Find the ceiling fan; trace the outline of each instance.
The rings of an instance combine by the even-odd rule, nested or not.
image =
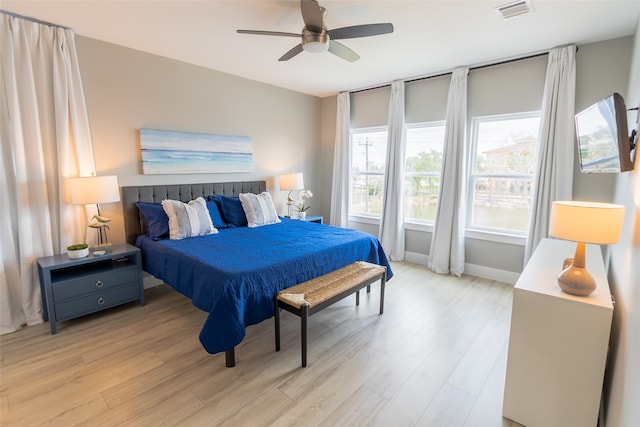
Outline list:
[[[374,36],[393,32],[393,25],[389,23],[368,24],[345,27],[329,30],[325,27],[326,9],[320,6],[316,0],[300,0],[302,16],[305,25],[301,34],[272,31],[246,30],[236,30],[241,34],[248,34],[293,37],[301,37],[301,43],[297,45],[280,57],[279,61],[289,60],[303,51],[318,53],[328,51],[337,56],[348,61],[353,62],[359,59],[359,55],[352,50],[335,40]]]

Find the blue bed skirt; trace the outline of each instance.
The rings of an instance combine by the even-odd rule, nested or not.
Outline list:
[[[332,271],[359,260],[367,261],[387,267],[387,281],[393,276],[388,260],[378,240],[369,234],[360,231],[283,218],[281,223],[253,228],[243,227],[222,229],[216,234],[181,240],[165,240],[155,241],[145,235],[138,237],[136,244],[141,249],[144,270],[168,284],[190,299],[196,307],[209,313],[200,333],[200,340],[205,349],[212,354],[232,349],[242,341],[247,326],[258,323],[274,315],[273,297],[278,291]]]

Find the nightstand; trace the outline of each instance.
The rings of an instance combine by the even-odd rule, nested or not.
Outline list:
[[[66,253],[37,259],[37,264],[40,281],[45,319],[50,321],[51,334],[56,334],[56,322],[74,318],[129,302],[139,300],[141,305],[144,305],[144,295],[140,249],[125,243],[124,245],[114,245],[112,251],[100,256],[94,256],[92,252],[88,257],[79,259],[70,259]]]
[[[323,216],[320,216],[308,215],[303,219],[301,220],[308,222],[312,222],[316,223],[323,224]]]

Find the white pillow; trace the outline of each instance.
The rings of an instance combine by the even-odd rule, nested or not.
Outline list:
[[[250,193],[239,194],[239,197],[248,222],[248,227],[257,227],[281,222],[274,207],[272,199],[268,192],[264,192],[258,195]]]
[[[199,197],[187,203],[169,199],[162,201],[163,208],[169,219],[169,232],[171,240],[177,240],[192,237],[216,233],[219,231],[213,226],[204,198]]]

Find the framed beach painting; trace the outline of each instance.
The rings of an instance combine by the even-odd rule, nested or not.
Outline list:
[[[142,169],[143,174],[189,174],[212,173],[241,173],[253,171],[253,149],[251,137],[193,133],[146,129],[140,129],[140,138]]]

